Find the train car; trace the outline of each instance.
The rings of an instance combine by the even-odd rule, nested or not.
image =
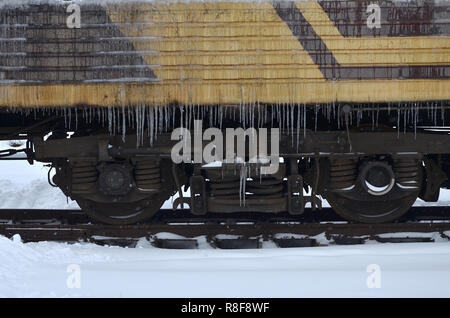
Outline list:
[[[438,201],[440,188],[447,188],[450,171],[450,137],[448,132],[450,97],[450,0],[307,0],[303,1],[227,0],[214,1],[102,0],[3,0],[0,4],[0,140],[24,140],[23,147],[0,149],[0,159],[24,159],[49,163],[54,176],[48,181],[78,203],[94,220],[112,224],[131,224],[151,219],[165,201],[176,193],[180,194],[174,205],[188,204],[192,214],[247,212],[303,214],[306,204],[319,209],[325,198],[337,213],[349,221],[370,223],[391,222],[405,214],[416,200]],[[182,195],[189,188],[190,196]]]

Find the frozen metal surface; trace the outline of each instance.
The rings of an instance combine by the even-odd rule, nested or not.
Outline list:
[[[142,0],[130,2],[120,1],[69,2],[53,1],[22,1],[0,7],[0,97],[0,106],[18,107],[91,105],[98,106],[166,105],[172,103],[210,105],[214,104],[263,103],[290,103],[375,102],[450,100],[450,1],[368,1],[356,0],[334,1],[245,1],[175,2],[162,3]],[[71,11],[67,7],[74,2],[80,6],[80,28],[72,28],[67,24]]]

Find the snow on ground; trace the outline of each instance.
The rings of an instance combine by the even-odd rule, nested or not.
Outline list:
[[[256,297],[450,297],[450,242],[443,240],[433,243],[384,244],[371,242],[363,245],[281,249],[275,248],[273,243],[266,242],[263,249],[247,250],[218,250],[207,245],[203,237],[199,250],[167,250],[155,248],[142,238],[137,248],[105,247],[87,243],[70,244],[50,242],[22,243],[19,238],[9,239],[0,236],[0,297]],[[47,182],[47,169],[41,163],[30,167],[27,162],[0,161],[0,208],[77,208],[76,203],[69,200],[57,189],[49,186]],[[67,281],[73,284],[79,267],[81,288],[68,288]],[[367,288],[367,279],[376,287],[377,276],[382,288]],[[450,195],[446,192],[440,202],[450,201]]]
[[[166,250],[153,247],[142,238],[137,248],[106,247],[87,243],[70,244],[47,242],[22,244],[18,238],[12,239],[0,238],[0,296],[7,297],[243,297],[450,297],[450,242],[395,244],[368,243],[364,245],[282,249],[276,248],[267,248],[256,250],[220,250],[204,247],[198,250]]]

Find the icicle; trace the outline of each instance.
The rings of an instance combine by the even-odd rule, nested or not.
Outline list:
[[[280,130],[282,129],[281,114],[280,104],[277,104],[277,118],[278,126]]]
[[[112,135],[112,122],[113,124],[112,118],[112,114],[111,107],[108,107],[108,130],[110,135]]]
[[[67,121],[66,108],[65,107],[63,108],[64,116],[65,128],[67,128]]]
[[[115,135],[117,131],[117,125],[116,127],[117,123],[118,119],[117,120],[116,112],[116,108],[114,107],[112,107],[112,114],[113,122],[112,127],[113,125],[113,135]],[[88,112],[86,115],[88,116]]]
[[[214,118],[215,114],[214,113],[214,106],[209,106],[209,127],[214,127]]]
[[[70,107],[68,110],[68,127],[69,131],[71,127],[71,118],[72,110]]]
[[[102,127],[106,127],[105,123],[106,121],[106,116],[107,108],[102,108]]]
[[[219,114],[218,108],[221,108],[221,106],[217,106],[213,107],[215,108],[215,122],[214,127],[217,127],[218,126]]]
[[[155,112],[154,108],[150,109],[149,108],[148,121],[148,126],[150,142],[150,145],[153,145],[155,131],[154,130],[154,112]]]
[[[244,162],[240,164],[240,187],[239,191],[240,201],[240,206],[245,206],[246,190],[247,169],[246,163],[247,162]]]
[[[289,105],[288,103],[284,103],[284,120],[284,126],[287,131],[287,134],[289,134]]]
[[[297,102],[297,132],[296,130],[297,136],[296,135],[297,139],[297,152],[298,154],[299,146],[299,142],[300,126],[300,114],[301,114],[300,110],[301,110],[299,105]]]
[[[273,105],[271,105],[271,128],[273,128],[274,114]]]
[[[256,103],[252,102],[250,110],[250,127],[255,127],[254,122],[254,118],[255,104]]]
[[[75,108],[75,130],[78,130],[78,110],[79,109]]]
[[[262,127],[261,126],[261,112],[259,103],[258,101],[257,106],[258,120],[257,118],[258,128]]]
[[[130,107],[128,107],[127,110],[127,116],[128,126],[132,127],[131,126],[131,118],[130,111]]]
[[[433,110],[433,125],[436,126],[437,124],[437,106],[434,102],[430,104],[433,106],[431,106]]]
[[[194,114],[193,111],[193,107],[191,103],[189,106],[189,129],[191,129],[191,127],[192,127],[194,123],[193,120],[194,120],[193,118]]]
[[[158,131],[158,109],[154,107],[152,109],[152,123],[153,139],[153,143],[156,139],[157,141]]]
[[[136,129],[136,147],[139,147],[140,139],[140,119],[141,121],[140,112],[140,106],[135,106],[135,116],[136,126],[135,131]]]
[[[243,121],[244,127],[242,128],[246,129],[247,127],[247,110],[248,108],[246,103],[244,101],[243,106]]]
[[[337,115],[338,130],[340,129],[341,123],[340,109],[340,105],[339,105],[337,110],[337,114],[336,117]]]
[[[303,104],[303,116],[304,116],[303,120],[304,136],[305,138],[306,136],[306,119],[307,115],[306,113],[307,109],[306,108],[306,104]]]
[[[294,107],[292,103],[290,106],[291,113],[290,116],[291,121],[290,126],[291,124],[291,145],[293,148],[294,140]]]
[[[379,106],[377,106],[376,121],[376,126],[378,129],[379,125]]]
[[[372,126],[371,130],[374,131],[375,125],[374,110],[372,107],[371,118],[372,122]]]
[[[414,112],[414,137],[416,140],[417,126],[418,114],[417,103],[415,103]]]
[[[242,101],[239,105],[239,120],[242,124],[242,117],[243,119],[242,113],[243,107],[242,109],[243,105],[242,107]]]
[[[167,112],[167,124],[166,122],[167,126],[166,131],[170,131],[171,127],[170,126],[170,119],[172,116],[173,108],[168,106],[166,106]]]
[[[179,107],[180,111],[180,127],[182,128],[184,127],[183,120],[184,113],[183,106],[179,106],[180,108]]]
[[[317,127],[318,115],[318,107],[320,106],[316,105],[315,108],[315,132],[317,131]]]
[[[140,112],[140,106],[136,106],[135,110],[136,114],[135,119],[136,117],[136,147],[139,147],[140,141],[140,119],[141,121]]]
[[[264,124],[268,123],[267,122],[267,117],[268,107],[266,104],[264,107]]]
[[[141,138],[140,145],[141,147],[144,143],[145,129],[145,124],[146,112],[149,111],[149,107],[147,107],[144,105],[142,105],[141,108],[142,108],[141,119]]]
[[[126,123],[125,110],[125,106],[123,103],[122,108],[122,140],[125,144],[126,132]]]
[[[407,113],[408,112],[404,111],[404,133],[406,133],[407,119]],[[409,108],[409,104],[407,107],[408,107],[407,109]]]
[[[159,129],[158,132],[161,133],[163,132],[164,121],[163,108],[162,106],[157,106],[158,112],[159,125]]]

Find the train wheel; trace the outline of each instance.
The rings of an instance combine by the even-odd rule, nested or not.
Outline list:
[[[55,180],[71,179],[71,197],[76,200],[79,205],[93,220],[103,223],[121,225],[132,224],[148,220],[160,209],[162,205],[174,192],[174,187],[170,168],[172,163],[168,161],[142,160],[132,163],[128,162],[114,163],[103,163],[99,164],[88,162],[73,162],[69,173],[70,178],[59,177]],[[64,185],[59,186],[64,189]]]
[[[77,199],[77,202],[82,210],[83,210],[94,220],[102,223],[118,225],[123,225],[132,224],[145,221],[154,216],[161,207],[165,200],[161,199],[156,195],[154,197],[136,202],[128,202],[124,203],[110,202],[112,203],[97,202],[86,199]]]
[[[344,163],[341,161],[336,165],[331,165],[331,180],[330,185],[340,184],[346,188],[337,189],[328,190],[325,196],[332,208],[340,215],[346,219],[354,222],[371,223],[376,223],[391,222],[405,214],[414,203],[419,194],[421,186],[421,168],[418,161],[414,159],[407,160],[398,160],[390,164],[386,161],[365,161],[359,164],[359,168],[356,172],[350,172],[352,165],[348,162]],[[352,173],[354,177],[354,182],[349,182],[352,178]],[[342,183],[345,179],[346,185]],[[337,167],[342,166],[341,170]],[[333,181],[333,178],[338,180]],[[350,183],[354,184],[349,186]]]
[[[372,223],[379,223],[390,222],[402,216],[411,208],[418,196],[418,192],[417,194],[410,194],[406,195],[401,199],[394,200],[382,199],[368,201],[356,200],[347,198],[342,195],[332,194],[334,195],[328,195],[326,198],[333,210],[344,218],[353,222]]]

